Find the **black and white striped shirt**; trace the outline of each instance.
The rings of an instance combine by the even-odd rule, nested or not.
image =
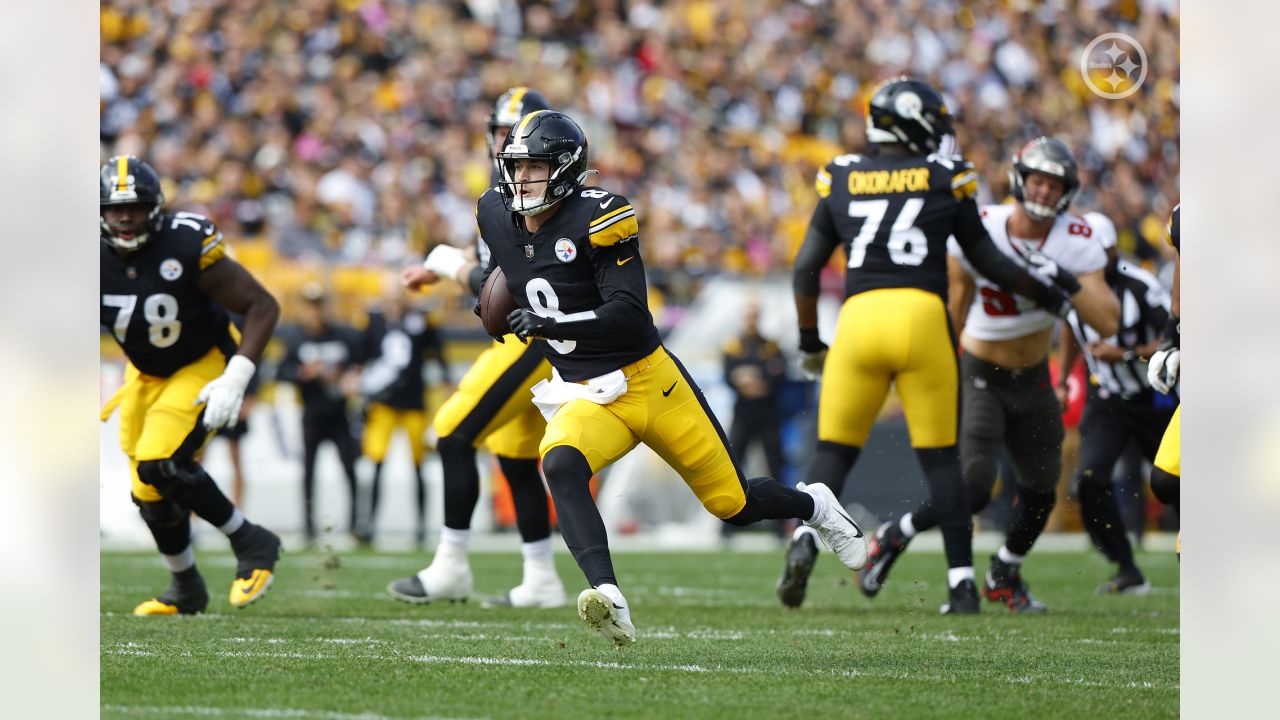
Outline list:
[[[1121,312],[1119,331],[1114,337],[1102,338],[1095,329],[1081,322],[1076,312],[1072,310],[1066,319],[1083,351],[1091,343],[1100,340],[1116,345],[1125,350],[1134,350],[1158,337],[1167,319],[1171,301],[1169,293],[1153,274],[1137,266],[1121,259],[1115,273],[1108,273],[1107,282],[1120,302]],[[1101,361],[1084,351],[1085,356],[1092,379],[1103,396],[1112,395],[1135,399],[1149,392],[1146,363],[1136,358],[1112,362]]]

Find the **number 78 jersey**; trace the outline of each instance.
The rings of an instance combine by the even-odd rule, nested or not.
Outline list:
[[[199,287],[200,272],[225,256],[222,237],[210,219],[191,213],[180,212],[162,215],[162,229],[131,255],[121,257],[107,242],[100,242],[100,316],[102,327],[110,330],[132,364],[143,374],[166,378],[181,368],[201,358],[214,347],[220,347],[228,358],[236,351],[227,311],[210,298]]]
[[[976,208],[977,177],[970,164],[957,156],[877,156],[845,155],[836,158],[817,174],[815,186],[820,198],[810,226],[824,241],[824,257],[841,244],[847,256],[846,296],[880,288],[918,288],[946,297],[946,272],[947,238],[953,234],[964,238],[966,247],[982,231]]]

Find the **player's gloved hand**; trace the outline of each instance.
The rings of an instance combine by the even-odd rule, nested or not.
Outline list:
[[[555,318],[540,316],[529,310],[518,309],[512,311],[507,317],[508,324],[512,332],[523,341],[533,338],[544,339],[554,339],[554,333],[558,323]]]
[[[1180,369],[1180,348],[1166,342],[1151,357],[1148,362],[1147,376],[1152,388],[1163,394],[1168,394],[1177,385]]]
[[[206,404],[203,416],[203,424],[206,429],[213,430],[231,426],[237,421],[246,389],[254,374],[255,364],[247,358],[238,354],[232,356],[222,375],[205,385],[198,395],[193,404]]]
[[[820,339],[817,328],[809,329],[800,328],[800,342],[799,346],[801,353],[800,365],[802,374],[807,380],[814,381],[820,379],[827,352],[828,346]]]
[[[461,249],[445,244],[441,244],[433,248],[423,263],[424,268],[435,273],[441,277],[456,278],[459,270],[467,263],[465,253]]]
[[[1031,270],[1063,290],[1070,296],[1080,291],[1081,286],[1078,280],[1073,274],[1059,266],[1057,262],[1039,252],[1033,251],[1027,255],[1026,259]]]

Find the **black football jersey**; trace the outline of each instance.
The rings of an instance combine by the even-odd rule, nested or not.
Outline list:
[[[818,173],[815,186],[820,198],[810,226],[825,242],[823,258],[829,258],[836,246],[843,246],[847,258],[846,296],[881,288],[918,288],[947,297],[947,239],[954,234],[963,248],[968,246],[974,226],[981,231],[976,208],[977,177],[969,163],[956,156],[866,156],[853,154],[837,157]],[[956,224],[961,214],[968,223]]]
[[[399,320],[392,320],[380,311],[374,310],[369,312],[369,323],[363,334],[365,364],[361,384],[369,400],[400,409],[420,410],[424,408],[425,383],[423,374],[426,356],[431,355],[444,368],[442,349],[439,337],[422,312],[410,312]]]
[[[644,267],[640,257],[636,213],[626,198],[598,188],[580,188],[560,203],[558,211],[534,234],[527,233],[521,216],[506,209],[500,192],[491,188],[478,200],[477,217],[480,233],[490,252],[490,267],[502,267],[508,286],[518,305],[539,315],[556,318],[563,331],[577,340],[534,340],[564,380],[577,382],[609,373],[652,353],[662,342],[648,309]]]
[[[162,228],[135,252],[123,257],[105,241],[101,241],[101,326],[110,330],[132,364],[144,374],[165,378],[202,357],[213,347],[220,347],[229,358],[237,350],[227,311],[206,295],[199,287],[200,272],[226,256],[222,236],[208,218],[193,213],[179,212],[162,215]]]

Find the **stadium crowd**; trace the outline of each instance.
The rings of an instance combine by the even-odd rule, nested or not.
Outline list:
[[[685,304],[708,272],[785,273],[814,208],[813,172],[838,152],[862,149],[864,96],[877,81],[902,72],[922,77],[944,90],[959,114],[959,146],[980,170],[983,202],[1004,198],[1009,157],[1023,142],[1044,132],[1066,139],[1081,161],[1083,191],[1075,206],[1105,212],[1116,224],[1123,253],[1158,260],[1164,223],[1178,195],[1178,14],[1171,0],[1061,2],[920,0],[842,2],[770,0],[746,4],[722,0],[561,2],[355,0],[115,0],[101,8],[101,156],[131,152],[148,159],[166,181],[169,205],[210,215],[236,242],[257,237],[284,266],[395,268],[442,242],[464,244],[474,234],[474,201],[490,180],[483,128],[492,100],[512,84],[530,84],[582,120],[591,143],[592,166],[645,211],[642,221],[650,280],[668,303]],[[1138,93],[1121,102],[1095,97],[1079,76],[1079,57],[1099,26],[1131,34],[1146,48],[1149,76]]]

